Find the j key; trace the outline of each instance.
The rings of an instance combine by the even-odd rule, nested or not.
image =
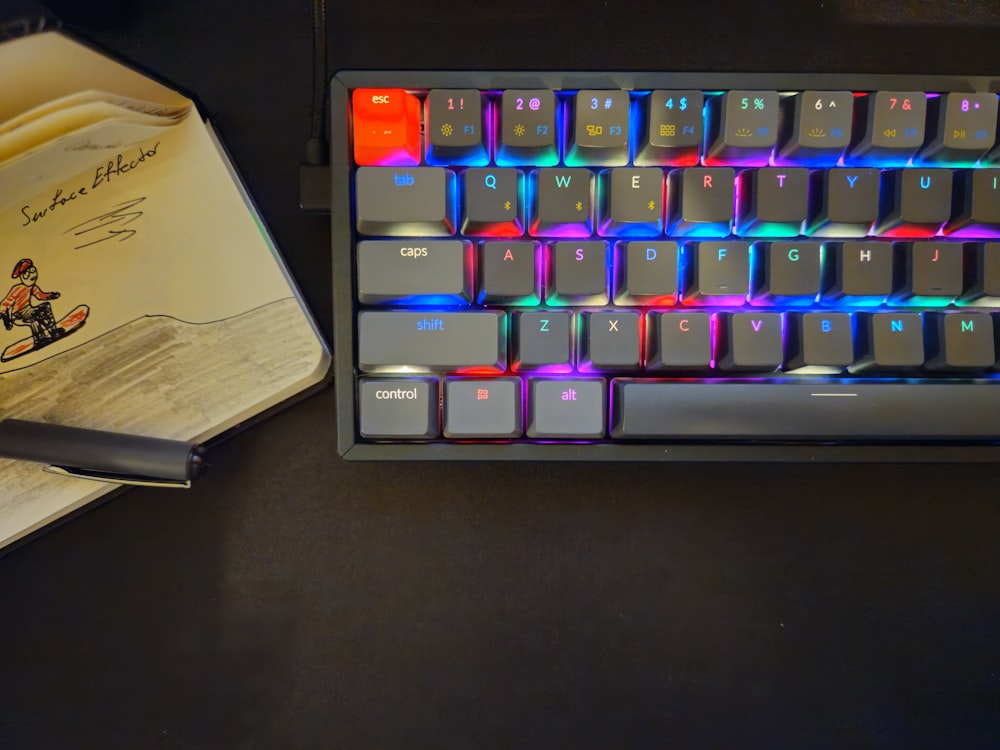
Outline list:
[[[532,214],[531,235],[540,236],[555,232],[562,236],[572,236],[585,237],[590,236],[592,224],[592,173],[588,169],[569,168],[565,169],[550,168],[536,170],[531,177],[535,182],[535,203]]]
[[[582,314],[582,322],[584,327],[583,344],[580,359],[581,368],[585,370],[625,370],[638,368],[640,362],[640,338],[639,313],[627,311],[612,311],[610,312],[587,312]]]
[[[421,239],[411,240],[362,241],[357,245],[358,300],[366,305],[393,302],[401,304],[466,304],[471,300],[472,284],[471,273],[472,265],[471,244],[459,240],[431,241]]]
[[[516,236],[522,234],[524,226],[522,200],[524,175],[518,170],[509,168],[471,168],[466,171],[464,178],[465,209],[461,233],[476,236]]]
[[[531,379],[529,383],[529,406],[527,436],[534,438],[598,438],[605,436],[607,403],[606,393],[607,383],[602,379],[590,380],[565,380]]]
[[[454,172],[438,167],[360,167],[356,173],[356,229],[360,234],[391,236],[438,236],[454,234],[456,225],[456,207],[453,199],[455,176]]]
[[[897,236],[904,234],[908,236],[933,236],[951,215],[953,175],[951,169],[903,169],[896,171],[892,184],[892,203],[888,215],[879,223],[878,234]]]
[[[522,312],[514,314],[512,370],[521,371],[541,368],[558,371],[570,371],[572,367],[571,336],[571,316],[570,312],[553,310],[540,312]]]
[[[547,286],[546,298],[547,304],[593,305],[602,305],[608,303],[608,252],[606,243],[602,241],[552,242],[548,248],[550,276]]]
[[[779,160],[784,161],[802,160],[815,165],[834,166],[849,145],[852,133],[854,98],[851,91],[804,91],[794,97],[794,118],[790,137],[781,150]]]
[[[497,304],[530,305],[537,304],[540,299],[539,288],[539,281],[536,277],[536,243],[527,241],[518,241],[508,242],[495,241],[483,243],[479,250],[479,292],[478,303],[483,304]]]
[[[420,128],[420,103],[417,97],[401,89],[357,89],[352,93],[354,160],[359,165],[389,165],[412,166],[419,164],[421,155]]]
[[[926,96],[924,92],[881,91],[868,96],[865,103],[867,107],[867,129],[864,138],[850,154],[848,160],[853,163],[868,163],[891,164],[901,166],[923,145],[925,133],[926,105]]]
[[[822,204],[816,219],[810,224],[809,235],[837,237],[867,236],[878,216],[880,195],[880,170],[872,168],[833,168],[820,175],[820,187],[822,195]]]
[[[994,146],[997,125],[998,102],[996,93],[949,93],[941,97],[936,137],[920,155],[923,161],[951,163],[962,165],[975,161],[988,152]]]
[[[611,166],[627,164],[629,156],[629,96],[626,90],[580,90],[575,97],[573,138],[566,156],[566,163],[576,165],[597,165]]]
[[[806,382],[752,383],[656,382],[618,378],[613,380],[612,437],[634,439],[646,438],[809,439],[825,442],[832,440],[967,440],[973,437],[995,439],[1000,433],[995,415],[1000,411],[1000,389],[974,384],[847,383]]]
[[[701,370],[710,367],[713,354],[711,317],[709,313],[692,311],[672,313],[649,313],[647,317],[646,340],[646,365],[648,370]]]
[[[692,243],[687,249],[693,252],[692,277],[684,293],[683,303],[698,305],[708,304],[712,305],[743,304],[748,293],[750,281],[749,258],[749,245],[745,242],[735,241],[733,242],[704,242]]]
[[[851,369],[857,371],[868,369],[902,369],[917,368],[924,364],[925,359],[923,317],[921,313],[894,312],[874,313],[868,316],[867,337],[867,351]]]
[[[426,310],[419,312],[362,311],[358,316],[358,356],[360,369],[367,372],[391,371],[404,367],[419,367],[431,371],[450,371],[466,367],[490,369],[502,372],[506,365],[505,313],[492,311],[462,312],[443,312]]]
[[[818,242],[773,242],[754,246],[754,253],[762,252],[764,261],[762,269],[760,263],[755,263],[752,303],[769,304],[777,299],[788,304],[811,304],[821,291],[821,248]]]
[[[644,139],[638,148],[634,163],[638,166],[668,165],[675,166],[695,166],[698,162],[703,129],[703,92],[688,90],[670,91],[658,90],[651,93],[648,99],[648,116]]]
[[[933,370],[980,370],[994,367],[996,358],[993,317],[985,313],[955,313],[936,314],[935,329],[936,336],[930,339],[928,348],[929,352],[927,367]]]
[[[737,220],[737,232],[742,235],[757,236],[799,236],[808,215],[808,188],[809,174],[806,168],[767,168],[743,171],[740,175],[740,202]]]
[[[845,242],[840,247],[835,249],[836,263],[836,276],[834,285],[829,294],[829,299],[836,299],[842,296],[847,297],[848,304],[879,304],[893,292],[893,248],[890,243],[880,242]]]
[[[788,367],[794,369],[805,367],[823,367],[841,370],[851,365],[855,360],[852,314],[835,312],[818,313],[792,314],[788,315],[790,349]]]
[[[443,412],[444,418],[443,432],[446,438],[519,438],[523,433],[521,412],[521,378],[498,378],[475,380],[446,378],[444,382]]]
[[[439,435],[438,383],[436,379],[423,378],[390,379],[380,378],[363,378],[359,385],[359,425],[361,435],[366,438],[433,438]]]
[[[719,350],[717,359],[721,368],[727,370],[749,370],[767,372],[777,370],[783,362],[782,317],[780,313],[753,312],[753,313],[722,314],[722,334],[719,338]]]
[[[428,164],[439,164],[486,165],[490,159],[483,138],[483,117],[482,96],[477,89],[436,89],[429,92],[425,101],[426,159]]]
[[[976,169],[958,171],[962,187],[958,188],[964,195],[964,210],[946,230],[945,234],[961,237],[980,237],[994,235],[1000,228],[1000,169]]]
[[[767,165],[777,139],[779,108],[779,99],[776,91],[749,91],[737,90],[724,93],[718,106],[721,112],[718,134],[705,157],[705,164]],[[716,107],[714,100],[709,106]]]
[[[984,305],[995,307],[1000,299],[1000,243],[987,243],[976,247],[974,252],[975,266],[975,282],[964,300],[967,304]]]
[[[679,235],[726,236],[730,233],[734,209],[734,194],[735,172],[732,168],[691,168],[670,171],[668,178],[669,211],[668,216],[668,233]]]
[[[914,303],[925,304],[931,302],[930,298],[937,298],[938,304],[944,304],[960,296],[963,290],[963,249],[961,244],[955,243],[915,242],[905,251],[906,261],[906,283],[899,298],[904,300],[915,297]]]
[[[551,90],[508,90],[503,93],[501,103],[501,136],[496,158],[497,164],[501,166],[531,165],[544,166],[555,165],[559,160],[555,120],[555,96]]]
[[[675,305],[678,293],[678,247],[676,242],[670,241],[645,242],[634,241],[618,245],[618,262],[616,266],[615,305],[646,305],[650,304],[665,305]]]
[[[661,169],[643,168],[617,168],[606,171],[600,175],[602,197],[606,195],[606,204],[601,207],[600,235],[616,236],[651,236],[663,233],[663,206],[664,178]]]

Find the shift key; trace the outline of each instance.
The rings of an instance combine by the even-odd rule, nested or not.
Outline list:
[[[507,355],[505,314],[499,311],[445,312],[427,310],[418,312],[365,311],[358,314],[358,354],[360,370],[368,372],[389,372],[412,368],[422,371],[459,371],[473,369],[480,373],[501,372],[506,368]]]
[[[455,172],[439,167],[360,167],[355,176],[356,220],[357,231],[362,234],[381,236],[449,236],[454,234],[457,220]]]

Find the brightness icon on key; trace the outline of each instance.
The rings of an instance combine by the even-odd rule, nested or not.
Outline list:
[[[740,128],[735,131],[735,135],[738,137],[748,137],[752,136],[752,131],[747,128]]]
[[[811,137],[818,138],[825,137],[826,133],[824,129],[820,128],[813,128],[809,130],[808,135]]]
[[[516,124],[514,127],[514,135],[519,137],[525,135],[526,129],[522,124]]]
[[[448,137],[452,136],[453,130],[452,126],[448,123],[444,123],[441,127],[441,132],[443,136]]]

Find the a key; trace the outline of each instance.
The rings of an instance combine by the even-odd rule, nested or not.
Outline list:
[[[683,304],[702,305],[738,305],[744,303],[749,292],[750,276],[748,243],[740,241],[726,242],[713,242],[693,243],[686,248],[693,253],[692,275],[683,293]]]
[[[628,311],[583,312],[582,317],[584,332],[582,339],[583,346],[580,355],[580,365],[582,370],[627,370],[637,368],[641,362],[639,313]]]
[[[455,172],[439,167],[360,167],[356,173],[356,228],[360,234],[388,236],[446,236],[454,234],[456,225],[456,209],[454,197]]]
[[[724,93],[718,105],[720,117],[718,134],[705,156],[705,165],[724,164],[736,164],[750,166],[766,166],[777,140],[779,109],[779,98],[776,91],[757,91],[735,90]],[[710,100],[710,107],[715,108],[716,102]]]
[[[820,179],[822,203],[819,213],[810,224],[808,233],[817,236],[844,237],[863,237],[869,235],[878,216],[880,200],[880,170],[872,168],[833,168],[822,174]]]
[[[963,301],[967,304],[995,307],[1000,306],[1000,243],[985,243],[974,248],[974,261],[975,277],[970,289]]]
[[[846,242],[834,249],[836,274],[835,283],[826,298],[831,301],[843,297],[846,304],[879,304],[893,292],[893,248],[890,243],[878,242]]]
[[[842,370],[850,366],[855,360],[852,314],[835,312],[819,312],[821,313],[790,314],[788,318],[790,347],[788,369],[796,369],[804,367],[821,367]]]
[[[546,89],[536,90],[504,90],[501,100],[501,132],[495,162],[500,166],[532,165],[539,166],[551,166],[557,164],[559,159],[556,124],[556,104],[554,92]]]
[[[539,280],[536,273],[536,243],[528,241],[516,241],[510,242],[492,241],[483,243],[479,250],[479,290],[478,303],[483,304],[536,305],[540,300]]]
[[[944,305],[963,294],[963,249],[961,244],[944,242],[916,242],[904,250],[906,259],[906,282],[898,298],[901,301],[924,305]]]
[[[571,333],[571,313],[564,311],[551,310],[538,312],[514,312],[512,366],[513,371],[522,371],[543,368],[548,371],[569,372],[572,368]]]
[[[555,234],[559,236],[586,237],[592,234],[592,174],[590,170],[577,168],[547,168],[534,171],[530,177],[535,183],[535,204],[533,208],[530,232],[534,237]]]
[[[740,204],[738,208],[737,233],[746,236],[790,237],[800,235],[808,214],[809,174],[806,168],[785,167],[781,168],[766,168],[743,171],[739,176],[739,188]]]
[[[421,134],[420,102],[418,98],[402,89],[355,89],[352,93],[354,160],[356,164],[369,166],[382,165],[414,166],[420,164],[421,154]]]
[[[781,241],[754,246],[754,253],[761,252],[764,264],[756,263],[752,271],[754,279],[751,303],[759,304],[771,304],[775,301],[780,301],[784,304],[810,305],[821,291],[821,248],[819,242],[803,242]]]
[[[926,96],[924,92],[910,91],[880,91],[866,97],[864,102],[867,107],[867,127],[864,139],[848,154],[848,162],[855,164],[872,164],[902,166],[923,145],[925,133],[926,109]]]
[[[446,378],[444,382],[443,415],[443,433],[446,438],[460,439],[479,438],[515,438],[522,436],[521,383],[520,378],[495,378],[479,380],[460,378]]]
[[[669,208],[667,220],[668,233],[676,235],[715,236],[722,237],[730,234],[734,209],[734,189],[735,173],[732,168],[690,168],[671,171],[668,176],[668,190]]]
[[[601,379],[566,379],[562,380],[530,379],[529,384],[529,405],[527,435],[532,438],[600,438],[606,434],[607,400],[606,396],[607,382]]]
[[[362,304],[380,304],[389,302],[416,305],[467,304],[471,301],[473,264],[470,243],[457,240],[410,239],[358,242],[357,249],[358,298]]]
[[[664,209],[663,199],[664,179],[661,169],[650,168],[615,168],[602,173],[599,178],[602,205],[600,210],[599,233],[603,236],[654,236],[662,233]]]
[[[425,151],[427,163],[431,165],[450,165],[485,166],[489,161],[489,154],[484,142],[482,94],[475,89],[434,89],[429,92],[425,101]]]
[[[897,170],[893,179],[889,181],[893,188],[891,204],[886,216],[878,223],[877,234],[887,236],[934,236],[951,215],[953,176],[951,169],[937,169],[916,168]]]
[[[608,303],[608,249],[604,241],[552,242],[548,248],[548,266],[550,273],[546,286],[546,303],[552,305],[603,305]]]
[[[643,142],[638,145],[635,160],[637,166],[667,165],[672,166],[693,166],[698,163],[700,146],[703,132],[703,95],[702,91],[686,90],[669,91],[658,90],[652,92],[648,98],[646,127]]]
[[[524,175],[518,170],[511,168],[470,168],[464,174],[464,212],[461,232],[466,235],[481,236],[517,236],[522,234],[524,226],[524,214],[522,197],[524,190]]]
[[[875,313],[868,315],[867,338],[867,350],[851,370],[857,372],[867,369],[913,369],[923,365],[925,359],[923,317],[921,313],[892,312]]]
[[[998,99],[996,93],[949,93],[942,96],[939,103],[937,135],[919,155],[921,160],[928,163],[945,163],[963,166],[970,164],[986,154],[994,144],[997,127]]]
[[[431,371],[456,371],[465,368],[502,372],[506,365],[505,313],[489,311],[447,312],[423,310],[419,312],[361,311],[357,316],[359,369],[366,372],[385,372],[415,367]]]
[[[816,166],[834,166],[851,142],[854,98],[851,91],[804,91],[794,97],[793,126],[788,140],[780,150],[778,161],[782,163],[804,163]]]
[[[996,358],[993,316],[985,313],[973,313],[955,312],[935,315],[935,335],[930,343],[927,367],[932,370],[981,370],[995,367]]]
[[[595,165],[610,166],[625,165],[629,158],[629,93],[623,90],[580,90],[575,97],[573,138],[567,149],[565,164],[574,166]]]
[[[436,379],[423,378],[390,379],[384,378],[362,378],[359,384],[359,426],[362,437],[373,439],[384,438],[400,439],[404,438],[425,439],[437,437],[440,431],[438,407],[438,384]]]
[[[719,349],[717,359],[720,368],[733,371],[748,370],[763,372],[771,372],[777,370],[783,362],[782,317],[781,313],[753,312],[749,313],[721,314],[722,332],[718,342]]]
[[[675,241],[657,241],[651,242],[633,241],[618,244],[618,262],[615,267],[615,305],[672,305],[676,303],[678,292],[678,247]]]
[[[647,314],[646,341],[646,366],[649,371],[668,370],[700,370],[709,368],[712,362],[713,349],[711,315],[704,312],[684,311],[686,312],[664,313],[653,312]]]
[[[961,180],[959,190],[964,197],[963,208],[959,215],[945,230],[945,234],[956,237],[990,237],[1000,233],[1000,169],[974,169],[958,171],[955,175]]]

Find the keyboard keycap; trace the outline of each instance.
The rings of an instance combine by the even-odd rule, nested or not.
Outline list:
[[[576,237],[587,237],[591,235],[593,214],[591,201],[593,176],[590,170],[575,168],[562,169],[548,168],[535,171],[531,177],[535,183],[536,202],[532,212],[531,234],[535,236],[553,235]]]
[[[482,94],[476,89],[434,89],[429,92],[425,101],[426,142],[425,147],[427,164],[436,165],[486,165],[489,161],[489,154],[484,142]]]
[[[867,236],[878,217],[880,201],[880,170],[871,168],[835,168],[823,172],[820,179],[822,198],[822,206],[815,220],[810,223],[809,234],[819,236],[842,237],[862,237]]]
[[[793,125],[789,139],[780,150],[779,162],[801,163],[812,165],[834,166],[851,142],[854,99],[851,91],[804,91],[794,97]]]
[[[535,438],[598,438],[606,435],[606,380],[566,380],[530,379],[529,418],[527,436]]]
[[[961,213],[945,230],[945,234],[957,237],[989,237],[1000,233],[1000,169],[982,169],[955,173],[960,186],[955,189],[964,196],[964,204]]]
[[[721,369],[733,371],[745,370],[764,372],[776,371],[783,363],[782,317],[780,313],[754,312],[748,313],[722,314],[722,334],[719,338],[719,350],[717,358]]]
[[[844,295],[846,304],[879,304],[893,292],[893,247],[889,242],[846,242],[835,249],[836,278],[834,286],[826,297],[827,300],[835,300]]]
[[[986,243],[982,245],[977,245],[974,250],[974,258],[975,280],[970,290],[963,300],[966,304],[995,306],[1000,307],[1000,243]]]
[[[518,170],[510,168],[469,168],[464,175],[464,216],[461,230],[463,234],[478,236],[520,236],[524,227],[524,213],[522,197],[524,190],[524,175]]]
[[[806,367],[821,367],[843,370],[855,362],[855,352],[852,314],[833,312],[818,313],[790,314],[788,322],[790,331],[789,340],[790,347],[788,369],[795,369]]]
[[[779,112],[779,99],[776,91],[757,91],[735,90],[724,93],[719,103],[720,119],[718,135],[708,150],[705,159],[706,165],[723,164],[754,165],[766,166],[777,140]],[[710,106],[716,107],[714,100]]]
[[[564,311],[553,310],[540,312],[520,312],[514,314],[514,331],[512,361],[512,370],[521,371],[543,368],[550,371],[569,372],[572,368],[571,329],[571,313]]]
[[[466,368],[502,372],[507,364],[505,313],[496,311],[445,312],[426,310],[419,312],[363,311],[357,315],[359,369],[368,372],[387,372],[406,367],[417,367],[432,371],[454,371]]]
[[[603,236],[654,236],[662,234],[664,209],[663,197],[664,189],[664,178],[661,170],[649,168],[617,168],[603,172],[600,176],[600,194],[607,199],[602,201],[599,233]]]
[[[672,91],[657,90],[652,92],[648,98],[648,108],[644,142],[638,147],[635,159],[636,166],[668,165],[673,166],[693,166],[697,164],[700,156],[699,152],[703,131],[703,113],[704,97],[701,91],[684,90]]]
[[[364,438],[409,439],[427,439],[436,437],[440,432],[438,406],[438,381],[432,378],[389,379],[385,378],[362,378],[359,384],[359,431]]]
[[[672,241],[659,241],[651,242],[634,241],[626,243],[619,243],[615,285],[615,305],[672,305],[676,303],[679,284],[677,243]]]
[[[880,91],[866,97],[865,103],[868,109],[866,134],[864,138],[849,155],[848,162],[856,164],[880,164],[902,166],[923,145],[925,134],[926,112],[926,96],[924,92],[914,91]]]
[[[789,167],[785,168],[767,168],[743,171],[739,177],[740,204],[738,208],[737,233],[746,236],[788,237],[799,236],[802,232],[802,228],[808,216],[809,176],[808,169]]]
[[[479,250],[479,303],[487,304],[534,305],[540,301],[540,281],[537,277],[537,244],[529,241],[516,241],[512,242],[494,241],[483,243]]]
[[[732,168],[691,168],[671,171],[668,177],[668,190],[669,208],[667,221],[669,234],[724,237],[730,234],[734,211],[734,194],[735,172]]]
[[[648,313],[646,333],[646,366],[649,371],[666,370],[699,370],[708,368],[712,362],[713,349],[711,317],[709,313],[690,311],[671,313]]]
[[[767,383],[653,382],[616,377],[613,381],[612,436],[619,438],[693,438],[731,440],[779,439],[798,440],[874,440],[889,439],[898,441],[988,439],[1000,438],[1000,427],[995,416],[1000,410],[1000,387],[960,384],[840,383],[783,381]]]
[[[931,370],[982,370],[995,367],[996,361],[995,339],[993,319],[991,315],[984,313],[963,313],[955,312],[934,315],[936,335],[930,343],[927,366]]]
[[[409,240],[363,241],[357,245],[358,301],[367,304],[378,304],[392,302],[399,304],[468,304],[472,297],[472,255],[470,243],[457,240],[444,240],[432,241],[418,238]]]
[[[608,252],[606,243],[601,241],[553,242],[548,248],[550,276],[546,290],[546,302],[551,305],[603,305],[608,303]]]
[[[950,169],[903,169],[896,171],[894,180],[889,182],[893,187],[893,203],[888,215],[879,223],[877,234],[889,236],[934,236],[951,215],[953,175]]]
[[[444,416],[444,437],[449,438],[463,439],[476,438],[514,438],[522,436],[521,378],[496,378],[481,380],[446,378],[444,382],[443,412]]]
[[[961,295],[963,290],[963,247],[956,243],[916,242],[905,250],[906,262],[906,284],[900,295],[901,300],[909,300],[918,304],[946,304]]]
[[[926,162],[948,163],[963,166],[975,161],[987,153],[994,144],[997,128],[998,99],[996,93],[948,93],[941,97],[936,137],[919,156]]]
[[[627,91],[617,90],[580,90],[575,97],[573,138],[566,155],[566,164],[574,166],[593,165],[614,166],[627,164],[629,156],[629,96]]]
[[[551,166],[557,164],[559,159],[556,124],[555,96],[553,90],[507,90],[503,92],[501,102],[501,121],[500,142],[497,149],[496,162],[499,166],[513,166],[522,165]]]
[[[752,303],[768,305],[777,302],[804,305],[812,303],[821,291],[821,248],[818,242],[788,242],[762,243],[754,246],[754,253],[759,252],[763,259],[763,264],[758,263],[752,270],[754,277]]]
[[[703,242],[693,243],[687,247],[693,252],[691,271],[693,276],[683,295],[683,303],[688,304],[735,305],[742,304],[748,294],[750,281],[749,256],[749,246],[746,242],[736,241],[734,242]]]
[[[923,318],[921,313],[894,312],[874,313],[868,316],[867,341],[867,352],[852,369],[858,371],[871,368],[878,369],[912,369],[923,365],[925,360]]]
[[[356,229],[360,234],[389,236],[449,236],[455,232],[457,210],[453,199],[455,176],[454,172],[438,167],[360,167],[356,174]]]
[[[628,311],[583,312],[582,321],[584,329],[583,344],[580,359],[581,368],[585,370],[625,370],[637,368],[641,362],[639,313]]]
[[[357,165],[384,165],[415,166],[420,164],[421,155],[420,124],[420,102],[417,97],[399,88],[393,89],[355,89],[352,94],[354,159]]]

